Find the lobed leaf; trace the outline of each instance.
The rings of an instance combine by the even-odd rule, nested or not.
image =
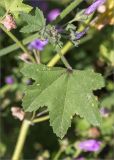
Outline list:
[[[30,112],[38,110],[40,107],[47,106],[49,111],[50,119],[50,123],[53,128],[54,132],[61,138],[63,138],[71,124],[71,120],[72,118],[75,114],[79,115],[84,118],[90,123],[94,125],[99,125],[101,120],[99,112],[97,106],[98,108],[98,101],[94,95],[93,94],[93,90],[99,89],[104,86],[104,82],[103,77],[99,74],[95,73],[91,70],[80,71],[78,70],[68,71],[67,69],[55,67],[51,68],[44,65],[31,64],[26,64],[22,70],[21,71],[25,77],[34,79],[35,83],[32,85],[26,88],[25,92],[25,96],[23,100],[23,106],[25,110]]]
[[[31,11],[32,7],[26,4],[22,3],[24,1],[22,0],[0,0],[0,6],[6,10],[6,12],[8,12],[12,14],[16,17],[19,15],[19,12],[23,12],[22,11],[27,13]]]
[[[38,31],[44,28],[46,24],[46,21],[44,17],[43,13],[40,9],[36,8],[35,13],[35,15],[33,16],[25,13],[21,13],[20,15],[21,19],[27,23],[27,25],[22,28],[21,31],[21,32],[28,33]]]

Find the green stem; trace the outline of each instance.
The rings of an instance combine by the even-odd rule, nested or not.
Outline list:
[[[11,45],[1,50],[0,51],[0,56],[3,56],[9,53],[14,51],[15,50],[20,48],[19,45],[15,44]],[[38,33],[35,34],[30,36],[22,40],[22,44],[25,45],[29,43],[37,38],[38,38],[39,33],[38,35]]]
[[[82,151],[78,149],[77,150],[73,156],[75,158],[76,158],[80,155]]]
[[[40,64],[40,55],[38,50],[38,52],[35,50],[33,50],[34,56],[36,60],[36,63],[39,64]]]
[[[34,62],[34,60],[32,56],[28,53],[28,51],[22,43],[9,31],[3,26],[1,24],[0,27],[15,43],[16,41],[16,43],[23,51],[23,52],[27,53],[31,61]]]
[[[49,115],[43,117],[37,118],[31,121],[33,123],[37,123],[48,120],[49,119]]]
[[[62,52],[59,52],[60,57],[63,63],[67,69],[72,70],[72,69],[71,65],[70,65],[65,57],[61,54],[60,53]]]
[[[61,49],[58,53],[63,63],[67,69],[72,70],[72,68],[65,57],[64,56],[61,52]],[[61,48],[61,47],[60,46],[60,48]]]
[[[59,51],[51,60],[48,64],[49,67],[53,66],[59,61],[61,56],[60,57],[60,53],[61,55],[65,55],[72,47],[73,49],[73,45],[72,42],[68,41],[61,50],[59,54]],[[80,44],[80,45],[84,43],[92,38],[92,35],[91,35],[89,36],[88,36],[82,39],[79,44]]]
[[[54,23],[54,25],[58,23],[62,20],[74,9],[84,0],[76,0],[70,4],[67,8],[62,11],[60,15],[56,18],[56,20],[52,22],[53,25]]]
[[[0,96],[2,96],[8,91],[12,88],[12,85],[6,85],[0,89]]]
[[[20,158],[20,157],[24,144],[27,134],[28,131],[30,126],[30,121],[26,120],[24,120],[21,127],[19,135],[15,149],[12,157],[11,160],[19,160]]]
[[[43,117],[42,117],[35,119],[31,121],[25,119],[22,124],[18,138],[14,152],[12,157],[11,160],[20,160],[20,158],[24,144],[26,139],[29,128],[32,122],[33,123],[39,123],[45,121],[49,119],[49,116],[45,116]]]
[[[61,155],[63,151],[63,150],[60,149],[57,153],[53,159],[54,160],[59,160],[61,158],[59,158]]]
[[[58,52],[51,60],[48,64],[49,67],[53,66],[58,62],[60,58],[60,54]],[[65,53],[74,45],[69,41],[68,41],[61,50],[60,53],[61,51],[61,55],[65,55]]]
[[[67,69],[72,70],[72,68],[65,57],[61,54],[61,51],[59,52],[58,53],[63,63]]]

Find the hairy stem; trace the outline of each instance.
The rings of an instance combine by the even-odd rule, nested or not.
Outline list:
[[[19,49],[20,47],[17,43],[12,45],[11,45],[7,47],[0,50],[0,56],[3,56],[8,54],[14,51],[15,50]],[[29,43],[39,37],[39,35],[40,34],[36,33],[35,34],[28,37],[22,40],[22,44],[25,45]]]
[[[48,120],[49,119],[49,115],[43,117],[37,118],[31,121],[33,123],[37,123]]]
[[[22,124],[18,138],[14,152],[11,160],[19,160],[21,155],[24,144],[27,136],[27,134],[31,124],[34,123],[39,123],[45,121],[49,119],[49,116],[45,116],[43,117],[37,118],[31,121],[25,119]]]
[[[58,52],[59,56],[60,56],[61,60],[67,69],[72,70],[72,68],[65,57],[60,53],[62,52]]]
[[[33,50],[34,56],[36,60],[36,63],[39,64],[40,64],[40,55],[39,51]]]
[[[62,20],[74,9],[84,0],[74,0],[67,8],[62,11],[60,15],[56,18],[56,20],[51,23],[54,24],[54,25],[58,23]]]
[[[24,120],[21,127],[17,142],[13,155],[11,160],[19,160],[21,154],[24,144],[27,134],[28,131],[30,126],[30,121],[26,120]]]
[[[82,151],[79,149],[78,148],[73,156],[75,158],[76,158],[80,155]]]
[[[17,45],[21,48],[23,52],[27,53],[31,61],[34,62],[34,58],[29,54],[27,49],[26,48],[14,35],[9,31],[7,31],[7,30],[4,26],[0,25],[0,27],[11,39],[15,42],[16,42]]]
[[[53,160],[59,160],[61,155],[63,151],[63,150],[60,149],[55,156]]]
[[[60,54],[63,55],[65,55],[72,47],[73,49],[73,45],[72,42],[68,41],[60,51],[52,58],[48,64],[49,67],[54,66],[60,59]],[[79,44],[82,44],[87,41],[91,39],[92,38],[91,34],[90,36],[88,36],[82,39]],[[59,52],[60,52],[60,53],[59,54]]]

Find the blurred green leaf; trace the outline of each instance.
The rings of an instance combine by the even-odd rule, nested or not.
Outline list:
[[[114,106],[114,92],[112,92],[112,93],[105,97],[103,99],[101,102],[101,106],[106,107],[110,107]]]
[[[110,135],[114,133],[114,114],[110,115],[110,117],[106,118],[103,119],[103,123],[100,128],[101,131],[103,135]]]

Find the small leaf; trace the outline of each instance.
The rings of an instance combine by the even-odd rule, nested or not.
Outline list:
[[[6,12],[8,12],[12,14],[16,17],[18,16],[19,12],[23,12],[22,11],[27,13],[31,11],[32,7],[23,3],[22,4],[23,0],[0,0],[0,6],[6,10]]]
[[[36,8],[35,13],[35,15],[33,16],[25,13],[21,13],[20,15],[21,19],[27,23],[27,25],[22,28],[21,31],[21,32],[28,33],[38,31],[44,28],[46,24],[46,21],[44,17],[43,13],[40,9]]]
[[[49,111],[50,119],[51,126],[52,126],[55,133],[61,138],[63,138],[71,124],[71,120],[72,118],[75,114],[80,115],[80,116],[85,118],[88,122],[94,125],[99,125],[100,123],[100,115],[97,106],[98,106],[98,102],[96,98],[93,94],[93,90],[99,89],[104,86],[104,82],[103,77],[99,74],[95,73],[91,70],[81,71],[77,70],[69,71],[67,69],[55,67],[51,68],[47,67],[44,65],[30,64],[26,64],[22,70],[23,75],[28,78],[32,78],[36,82],[34,84],[26,88],[25,92],[25,96],[23,100],[23,106],[25,110],[30,112],[38,110],[40,107],[47,106]]]

